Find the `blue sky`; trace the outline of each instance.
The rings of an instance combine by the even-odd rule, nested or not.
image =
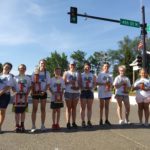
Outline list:
[[[121,18],[132,20],[141,21],[141,0],[73,0],[0,0],[0,62],[3,63],[8,61],[12,63],[13,67],[12,73],[16,74],[18,65],[24,63],[27,67],[27,73],[31,74],[41,58],[45,58],[51,55],[49,54],[57,50],[58,53],[65,52],[68,56],[68,60],[70,54],[74,51],[79,50],[83,50],[89,55],[93,54],[94,51],[103,50],[113,49],[117,49],[118,45],[118,41],[122,40],[124,36],[128,35],[131,39],[135,37],[140,35],[140,29],[131,27],[123,26],[119,24],[110,22],[102,21],[91,19],[87,19],[87,20],[82,17],[78,17],[78,24],[70,24],[69,15],[66,14],[70,10],[70,6],[74,6],[78,8],[78,13],[86,13],[90,15],[108,18],[111,18],[119,20]],[[143,4],[145,5],[146,16],[146,20],[149,25],[150,23],[150,4],[149,0],[143,0]]]

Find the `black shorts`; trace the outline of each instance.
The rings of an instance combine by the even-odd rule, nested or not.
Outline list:
[[[38,99],[42,100],[43,99],[47,99],[47,93],[45,91],[43,95],[32,95],[32,99]]]
[[[94,99],[94,95],[92,91],[90,90],[82,90],[81,93],[80,98],[83,99]]]
[[[50,108],[53,109],[58,109],[64,107],[63,101],[62,103],[59,103],[51,102]]]
[[[26,110],[27,106],[21,107],[18,106],[14,107],[14,112],[17,113],[24,113]]]
[[[2,109],[6,109],[10,101],[10,98],[11,100],[10,94],[2,94],[0,97],[0,108]]]

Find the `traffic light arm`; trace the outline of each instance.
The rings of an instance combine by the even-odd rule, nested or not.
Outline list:
[[[118,20],[106,18],[99,17],[87,15],[88,14],[77,14],[77,16],[88,18],[90,18],[100,20],[108,21],[118,23],[120,23],[120,20]],[[69,15],[72,13],[68,12]]]

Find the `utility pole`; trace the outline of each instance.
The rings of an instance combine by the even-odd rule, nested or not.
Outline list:
[[[147,61],[146,46],[146,37],[147,33],[146,29],[147,25],[145,21],[145,8],[146,7],[142,6],[142,18],[141,31],[143,46],[143,56],[142,54],[143,60],[143,67],[146,71],[148,69],[147,66]]]

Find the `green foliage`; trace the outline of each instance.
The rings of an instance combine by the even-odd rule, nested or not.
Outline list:
[[[3,67],[1,63],[0,64],[0,74],[2,71]]]
[[[94,54],[88,58],[88,61],[91,63],[92,69],[97,75],[99,73],[100,69],[102,66],[104,62],[108,61],[108,58],[107,53],[106,53],[103,51],[98,51],[94,52]]]
[[[66,69],[67,71],[68,65],[67,56],[63,53],[61,54],[57,53],[57,51],[53,52],[52,52],[49,58],[48,56],[46,59],[47,63],[47,69],[50,73],[52,78],[53,75],[54,77],[54,71],[55,67],[56,67],[60,66],[62,70],[62,74]]]
[[[138,42],[139,42],[139,38],[135,38],[134,40],[131,40],[127,35],[123,40],[118,42],[119,46],[119,49],[117,50],[109,50],[108,53],[111,58],[111,63],[112,63],[114,67],[113,72],[113,76],[116,76],[117,74],[117,67],[120,65],[125,65],[127,69],[126,71],[126,75],[131,79],[132,79],[132,67],[130,65],[136,57]]]
[[[74,51],[71,55],[70,57],[74,60],[76,61],[76,67],[79,72],[83,72],[84,62],[85,64],[86,58],[85,60],[86,53],[84,51],[78,50],[76,51]]]

